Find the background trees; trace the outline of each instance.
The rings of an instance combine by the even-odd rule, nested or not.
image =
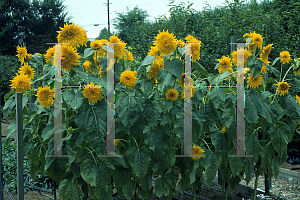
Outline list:
[[[16,47],[21,44],[25,44],[29,53],[44,52],[50,47],[46,43],[56,41],[57,31],[60,31],[59,27],[63,27],[65,21],[70,23],[70,19],[66,17],[67,13],[64,12],[65,7],[60,0],[31,0],[33,1],[25,0],[0,0],[0,55],[16,55]]]

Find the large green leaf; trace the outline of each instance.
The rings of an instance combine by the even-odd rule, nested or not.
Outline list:
[[[296,99],[289,94],[280,98],[280,104],[285,111],[288,116],[290,116],[290,120],[294,122],[292,123],[298,123],[300,119],[300,109]]]
[[[195,182],[196,178],[196,172],[199,166],[199,160],[195,160],[193,164],[193,168],[190,174],[190,184],[193,184]]]
[[[44,141],[52,137],[54,133],[54,126],[52,124],[48,124],[43,130],[42,133],[43,141]]]
[[[107,113],[106,108],[106,103],[105,99],[101,99],[103,100],[97,102],[97,104],[93,105],[89,105],[87,101],[89,100],[85,99],[84,98],[83,103],[83,104],[75,115],[75,121],[78,127],[86,127],[89,132],[90,133],[95,132],[103,137],[106,133],[106,117]]]
[[[270,124],[275,122],[276,120],[276,115],[271,111],[271,107],[270,104],[266,103],[267,102],[262,102],[262,110],[259,110],[259,114],[266,119],[269,124],[270,122]]]
[[[78,186],[78,185],[75,180],[71,180],[63,179],[59,184],[59,191],[60,197],[64,200],[79,200],[82,198],[79,196],[84,196],[83,192],[82,191]]]
[[[196,61],[197,62],[192,62],[192,64],[193,68],[194,68],[207,78],[209,75],[209,74],[206,70],[200,63]]]
[[[81,91],[79,90],[75,90],[76,91],[76,95],[74,91],[74,90],[70,89],[70,90],[65,91],[63,94],[64,101],[69,105],[71,106],[71,108],[75,110],[75,111],[80,108],[83,102],[83,95]]]
[[[150,65],[154,62],[155,58],[156,57],[152,56],[148,55],[148,57],[147,55],[143,61],[142,60],[141,66],[146,65]]]
[[[265,169],[267,169],[271,164],[272,157],[274,154],[274,147],[273,149],[272,145],[265,145],[267,146],[263,147],[260,153],[261,157],[261,166]]]
[[[273,173],[275,178],[277,177],[279,173],[279,169],[280,165],[279,164],[279,160],[278,156],[274,155],[273,157],[271,166],[272,170]]]
[[[138,178],[141,178],[145,176],[146,174],[147,169],[151,162],[151,156],[152,158],[151,152],[146,146],[142,146],[139,150],[134,146],[131,146],[128,150],[126,154],[129,163],[133,171]]]
[[[252,178],[252,173],[254,169],[253,163],[251,163],[249,158],[246,158],[245,161],[245,167],[244,169],[246,170],[244,170],[246,177],[245,179],[247,186],[249,182],[250,182]]]
[[[127,128],[132,126],[136,121],[139,117],[139,115],[143,110],[144,99],[142,98],[141,94],[136,92],[133,92],[128,95],[128,96],[124,93],[119,94],[116,101],[116,113],[118,116],[118,117],[124,125]]]
[[[145,83],[141,85],[140,89],[142,90],[146,97],[147,97],[151,94],[152,90],[152,84],[149,82],[145,82]]]
[[[166,69],[162,68],[163,69],[160,69],[158,73],[158,77],[157,79],[159,83],[158,86],[158,88],[161,92],[162,90],[165,86],[167,86],[173,87],[173,85],[176,79],[176,77]]]
[[[170,60],[166,60],[164,63],[164,65],[165,69],[166,69],[172,74],[180,80],[180,78],[182,70],[182,62],[178,59],[177,58]]]
[[[151,168],[148,168],[147,172],[144,178],[140,179],[139,181],[143,190],[145,191],[149,191],[152,187],[152,176],[153,172],[152,172]]]
[[[234,109],[232,108],[228,108],[224,109],[222,114],[222,118],[224,125],[227,129],[236,121],[236,114]]]
[[[216,150],[223,151],[228,148],[227,147],[228,142],[226,136],[219,131],[214,132],[211,136],[211,139],[212,143],[214,146]]]
[[[84,57],[86,58],[94,54],[95,50],[91,48],[86,48],[84,51]]]
[[[217,154],[209,149],[204,152],[204,161],[205,173],[207,180],[208,185],[211,187],[213,179],[215,178],[217,171],[220,165],[221,159],[221,155]]]
[[[286,147],[288,143],[288,137],[290,133],[290,131],[288,127],[285,123],[280,123],[278,124],[273,125],[269,131],[271,132],[270,135],[272,143],[272,144],[274,148],[278,154],[280,156]]]
[[[209,94],[208,94],[210,98],[216,106],[216,108],[220,108],[224,103],[225,99],[225,94],[226,96],[224,89],[222,88],[212,88]]]
[[[238,175],[238,174],[242,169],[244,165],[243,160],[245,159],[242,157],[230,157],[228,158],[230,167],[232,172],[233,177],[234,176]],[[229,151],[229,155],[236,155],[236,152],[235,148],[231,148]]]
[[[71,163],[75,160],[77,154],[75,150],[71,147],[68,141],[66,141],[62,143],[62,155],[71,155],[71,157],[46,157],[45,159],[46,163],[45,166],[45,170],[48,176],[52,179],[59,183],[61,182],[62,178],[66,175],[70,168]],[[48,149],[46,155],[54,155],[54,138],[51,138],[51,139],[48,145]]]
[[[171,191],[172,187],[172,180],[174,179],[171,179],[170,174],[165,174],[165,177],[157,178],[155,181],[155,192],[158,197],[162,197],[161,196],[163,192],[166,196],[168,196],[170,191]]]
[[[259,155],[259,153],[261,149],[261,147],[258,140],[258,134],[256,130],[253,134],[246,136],[245,141],[245,151],[247,155],[254,155],[254,160],[257,160]],[[249,160],[253,161],[253,159],[251,159]]]
[[[260,100],[257,94],[254,89],[252,89],[249,91],[250,92],[245,94],[245,117],[248,123],[257,123],[258,118],[258,111],[262,109],[261,101]]]

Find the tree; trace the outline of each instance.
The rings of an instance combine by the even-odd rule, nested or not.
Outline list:
[[[98,38],[97,36],[95,40],[99,40],[104,39],[109,40],[110,36],[112,36],[111,32],[109,35],[107,28],[105,26],[100,32]]]
[[[60,0],[35,0],[31,1],[27,0],[0,0],[0,54],[5,55],[16,55],[16,47],[19,45],[26,45],[27,49],[29,53],[44,52],[50,47],[45,43],[50,42],[57,42],[57,31],[60,31],[59,27],[63,27],[64,23],[71,20],[66,18],[67,13],[63,13],[65,7]]]

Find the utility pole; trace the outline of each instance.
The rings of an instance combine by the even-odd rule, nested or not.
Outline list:
[[[108,34],[110,34],[110,25],[109,12],[109,0],[107,0],[107,5],[108,19]]]

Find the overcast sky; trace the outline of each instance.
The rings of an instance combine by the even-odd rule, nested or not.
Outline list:
[[[94,38],[98,36],[100,32],[104,27],[108,28],[107,0],[64,0],[63,4],[66,6],[66,11],[68,12],[68,16],[72,17],[72,21],[82,27],[87,31],[88,38]],[[160,15],[166,15],[166,17],[169,17],[169,0],[154,0],[150,1],[132,0],[109,0],[110,6],[109,5],[110,19],[110,30],[115,32],[112,20],[116,17],[116,13],[127,13],[126,6],[131,10],[136,6],[141,9],[147,12],[149,16],[149,20],[154,21],[154,19]],[[193,8],[198,11],[202,11],[205,6],[206,2],[211,6],[211,10],[218,6],[223,7],[225,3],[225,0],[211,0],[207,1],[203,0],[189,0],[190,3],[194,3],[192,7]],[[174,3],[178,5],[183,0],[175,0]],[[184,1],[186,6],[188,5],[188,1]],[[100,24],[99,26],[95,26],[92,24]],[[230,3],[234,0],[229,0]],[[259,3],[262,0],[258,0]]]

